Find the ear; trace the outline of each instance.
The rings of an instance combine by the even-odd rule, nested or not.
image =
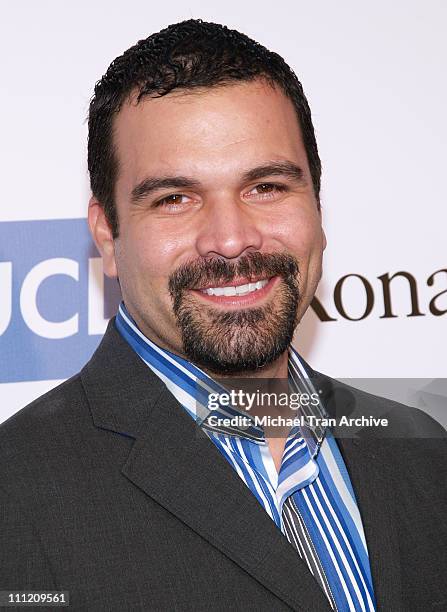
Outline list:
[[[97,248],[102,256],[104,273],[111,278],[115,278],[118,276],[115,258],[115,247],[112,235],[112,230],[106,218],[103,207],[94,196],[89,200],[88,215],[88,222],[91,234]]]
[[[326,248],[327,244],[327,240],[326,235],[323,228],[322,227],[323,244],[323,252]]]

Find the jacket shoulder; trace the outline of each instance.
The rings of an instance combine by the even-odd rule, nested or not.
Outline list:
[[[35,448],[42,448],[48,440],[62,435],[74,426],[78,428],[88,415],[87,402],[80,378],[80,373],[72,377],[50,390],[27,405],[11,416],[7,420],[0,424],[0,458],[4,459],[25,452],[29,454]]]
[[[447,438],[447,433],[444,427],[435,419],[423,410],[380,396],[376,395],[355,387],[316,371],[312,371],[323,391],[323,399],[324,405],[328,412],[335,416],[346,416],[352,418],[371,417],[377,419],[383,418],[388,420],[388,430],[383,437],[392,437],[403,438],[407,437],[418,438]]]

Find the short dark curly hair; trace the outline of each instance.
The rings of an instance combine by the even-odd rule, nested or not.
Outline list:
[[[96,83],[88,114],[88,166],[92,193],[102,205],[115,239],[119,232],[115,198],[115,186],[118,169],[118,161],[113,141],[113,118],[130,94],[136,90],[138,103],[145,96],[162,97],[175,89],[189,89],[230,84],[236,81],[249,81],[262,77],[273,86],[278,85],[293,102],[301,129],[316,198],[319,206],[321,167],[310,109],[301,84],[293,71],[278,54],[270,51],[244,34],[218,24],[191,19],[170,26],[139,41],[111,63],[104,76]]]

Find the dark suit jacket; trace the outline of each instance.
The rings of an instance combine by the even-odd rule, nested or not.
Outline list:
[[[82,371],[11,417],[0,426],[0,590],[69,590],[72,610],[111,611],[172,611],[229,610],[326,612],[330,610],[327,600],[300,558],[232,468],[155,375],[145,365],[115,330],[112,319],[99,348]],[[424,413],[352,389],[313,372],[331,412],[382,415],[385,410],[396,415],[389,439],[379,439],[372,429],[356,440],[345,438],[338,440],[358,501],[369,550],[374,587],[379,609],[391,612],[447,610],[445,583],[445,442],[443,429]],[[399,436],[404,428],[408,439]]]

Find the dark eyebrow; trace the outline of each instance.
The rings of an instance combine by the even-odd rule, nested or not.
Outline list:
[[[193,189],[200,186],[199,182],[191,178],[180,176],[167,176],[155,178],[149,177],[143,180],[134,187],[131,192],[131,202],[136,204],[156,190],[173,188],[176,189],[188,188]]]
[[[302,169],[294,163],[289,161],[284,161],[280,162],[274,162],[256,167],[246,172],[243,176],[243,182],[251,182],[263,179],[267,176],[284,176],[297,182],[304,182],[304,173]]]
[[[136,204],[156,190],[165,189],[196,189],[200,187],[200,182],[194,179],[183,176],[167,176],[163,177],[148,177],[144,179],[132,189],[130,198],[132,203]],[[284,176],[297,182],[304,182],[304,173],[302,169],[294,163],[289,161],[284,161],[280,162],[273,162],[255,167],[244,173],[242,177],[242,182],[251,182],[263,179],[267,176]]]

